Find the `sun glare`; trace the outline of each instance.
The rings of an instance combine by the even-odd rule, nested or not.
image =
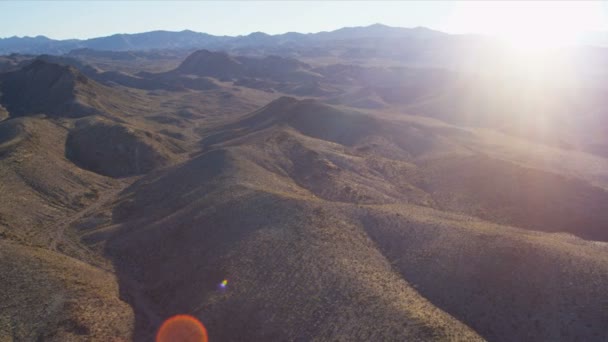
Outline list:
[[[522,1],[492,2],[466,2],[458,3],[452,14],[448,23],[452,31],[463,33],[482,32],[489,35],[498,36],[514,48],[533,53],[551,48],[570,45],[575,43],[585,31],[605,29],[606,19],[602,17],[601,2],[579,2],[558,1]]]

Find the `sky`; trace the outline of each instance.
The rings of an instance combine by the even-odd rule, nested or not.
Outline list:
[[[544,1],[534,2],[512,1],[503,2],[389,1],[197,1],[5,1],[0,1],[0,37],[43,35],[53,39],[87,38],[111,35],[117,33],[134,33],[158,30],[180,31],[186,29],[218,35],[241,35],[259,31],[274,34],[294,31],[303,33],[325,31],[351,26],[362,26],[378,23],[402,27],[413,27],[422,26],[450,33],[473,33],[495,35],[528,35],[531,31],[545,33],[550,31],[561,35],[571,32],[608,30],[608,1],[598,2],[556,2]]]

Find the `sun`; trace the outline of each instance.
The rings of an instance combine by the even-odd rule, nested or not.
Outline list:
[[[457,2],[447,22],[446,28],[457,33],[479,33],[498,37],[517,49],[533,52],[575,44],[585,31],[605,29],[607,18],[603,18],[602,4],[598,2],[538,1],[492,1],[488,2]]]

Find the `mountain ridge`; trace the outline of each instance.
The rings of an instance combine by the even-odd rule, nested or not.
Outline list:
[[[243,42],[247,45],[262,40],[269,44],[273,44],[280,41],[286,41],[309,40],[314,37],[333,38],[333,36],[343,36],[347,34],[362,34],[366,36],[377,36],[385,33],[389,30],[394,35],[401,35],[405,36],[419,32],[418,28],[413,29],[385,26],[379,27],[375,24],[365,27],[348,27],[335,30],[304,34],[290,32],[272,35],[261,32],[253,32],[247,35],[229,36],[213,35],[206,33],[189,30],[175,31],[158,30],[139,33],[121,33],[105,36],[86,39],[74,39],[56,40],[41,35],[34,37],[14,37],[0,38],[0,54],[19,53],[47,53],[56,54],[66,53],[74,49],[86,48],[117,51],[140,50],[171,49],[179,48],[186,49],[212,47],[227,43]],[[28,43],[33,45],[27,47]]]
[[[76,49],[88,48],[98,50],[121,51],[180,49],[223,49],[229,46],[245,47],[253,45],[289,45],[334,40],[376,38],[413,38],[419,40],[425,40],[449,37],[476,37],[482,40],[487,36],[479,34],[453,34],[421,26],[407,28],[376,23],[365,26],[348,26],[329,31],[324,31],[304,33],[291,31],[277,34],[270,34],[258,31],[240,35],[217,35],[185,29],[180,31],[157,30],[135,33],[117,33],[106,36],[93,37],[84,39],[53,39],[44,35],[30,36],[15,36],[0,38],[0,54],[20,53],[51,54],[64,54]],[[608,32],[595,31],[586,33],[581,41],[582,45],[608,46]]]

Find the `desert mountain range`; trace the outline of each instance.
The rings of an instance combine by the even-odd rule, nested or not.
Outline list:
[[[455,37],[423,28],[405,29],[376,25],[323,33],[218,37],[188,31],[122,35],[86,40],[53,41],[41,37],[0,39],[0,106],[0,341],[152,341],[162,321],[176,314],[190,314],[205,324],[211,341],[606,341],[608,336],[608,120],[605,49],[588,47],[557,53],[554,59],[573,69],[551,69],[544,80],[533,70],[504,65],[494,57],[507,55],[503,47],[477,38]],[[224,279],[229,280],[226,290],[217,288]]]

